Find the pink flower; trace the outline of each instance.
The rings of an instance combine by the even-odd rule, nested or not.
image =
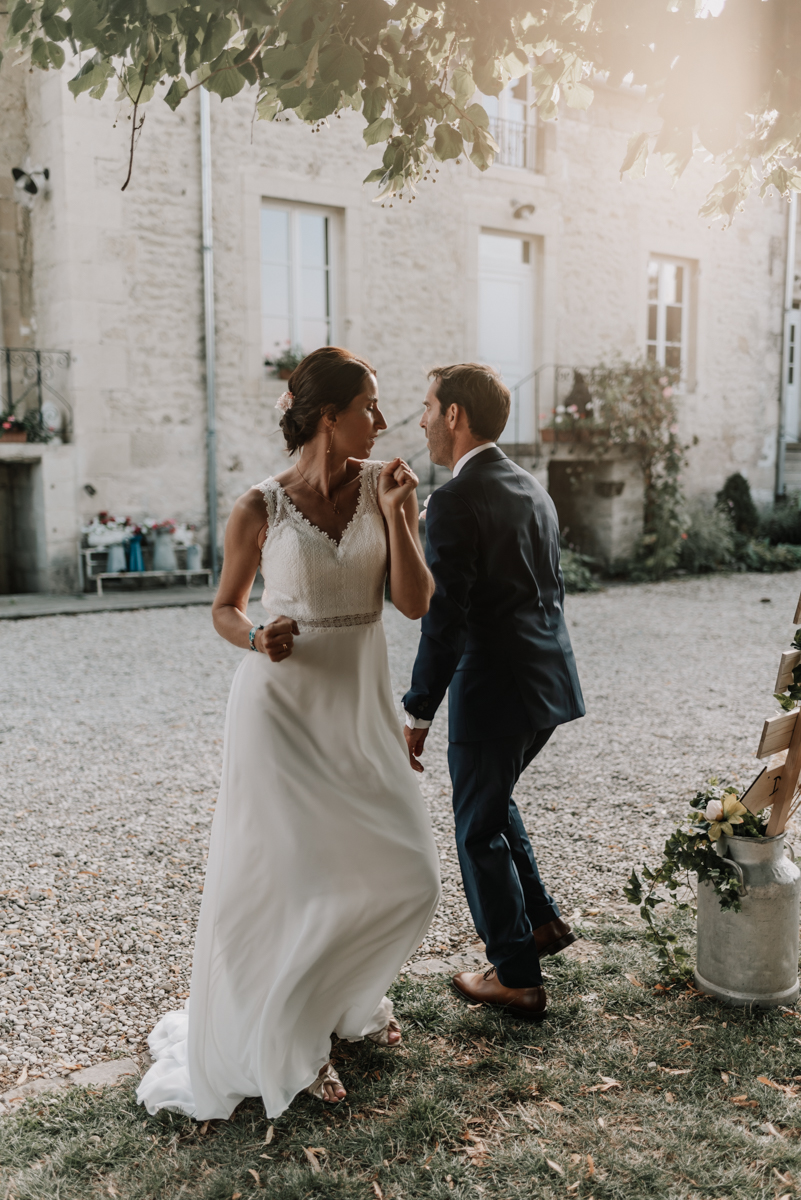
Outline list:
[[[670,385],[664,388],[662,393],[664,398],[670,398],[673,394],[673,389]]]

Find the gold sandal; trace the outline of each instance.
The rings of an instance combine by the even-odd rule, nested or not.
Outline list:
[[[376,1032],[365,1035],[367,1038],[376,1044],[383,1046],[395,1046],[400,1045],[402,1038],[390,1043],[389,1038],[389,1032],[401,1032],[401,1027],[397,1019],[393,1015],[384,1027]]]
[[[344,1097],[336,1098],[330,1098],[325,1093],[325,1084],[339,1085],[345,1087],[333,1066],[332,1062],[328,1061],[321,1070],[316,1080],[304,1090],[309,1094],[326,1103],[340,1103]]]

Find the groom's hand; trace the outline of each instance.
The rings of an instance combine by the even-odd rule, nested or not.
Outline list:
[[[417,772],[423,772],[424,768],[419,759],[423,752],[426,738],[428,732],[428,728],[413,728],[405,727],[404,732],[405,737],[409,751],[410,760],[410,764],[413,770]]]

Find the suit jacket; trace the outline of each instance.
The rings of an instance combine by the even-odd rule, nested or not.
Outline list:
[[[452,742],[468,742],[548,728],[583,716],[585,709],[563,609],[564,585],[561,572],[559,527],[555,506],[541,484],[494,446],[468,460],[458,475],[431,494],[426,517],[426,557],[437,588],[422,624],[421,637],[410,689],[403,700],[404,708],[417,718],[432,719],[449,686],[449,737]]]

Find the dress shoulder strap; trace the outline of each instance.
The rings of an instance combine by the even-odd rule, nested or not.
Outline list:
[[[277,516],[280,500],[280,489],[273,477],[270,477],[255,486],[257,490],[261,491],[263,495],[267,512],[269,526],[274,524]]]
[[[362,465],[362,485],[368,498],[374,506],[377,506],[377,481],[382,469],[386,464],[382,461],[365,460]]]

